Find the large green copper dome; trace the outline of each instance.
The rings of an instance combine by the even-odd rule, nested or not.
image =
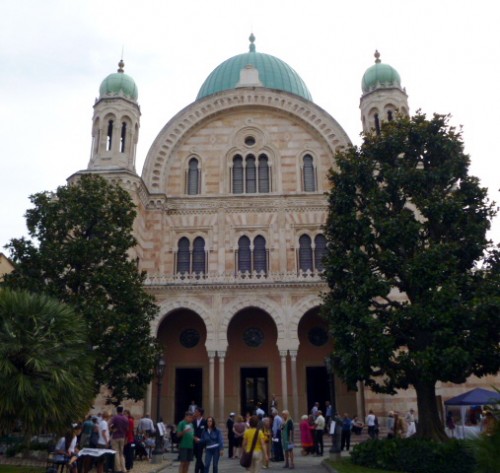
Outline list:
[[[258,70],[259,79],[263,87],[285,91],[302,97],[312,102],[312,97],[307,87],[296,71],[283,61],[271,55],[256,52],[254,43],[255,37],[251,34],[250,39],[251,42],[249,52],[238,55],[226,60],[213,70],[204,82],[199,91],[197,98],[198,99],[226,90],[232,89],[236,87],[240,80],[240,71],[249,65]]]
[[[118,71],[107,76],[100,85],[99,93],[100,91],[100,98],[107,96],[113,96],[122,94],[126,97],[137,102],[138,94],[138,89],[132,77],[124,73],[124,63],[122,59],[118,64],[119,67]]]
[[[376,50],[375,55],[376,60],[374,65],[367,69],[362,79],[362,90],[364,94],[378,87],[401,87],[401,81],[399,73],[390,65],[381,63],[380,59],[380,53]]]

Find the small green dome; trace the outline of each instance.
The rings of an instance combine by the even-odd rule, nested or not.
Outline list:
[[[378,87],[401,87],[401,81],[399,73],[390,65],[381,63],[380,59],[380,54],[377,50],[374,55],[376,59],[374,65],[367,69],[362,78],[362,90],[364,94]]]
[[[132,77],[124,73],[124,63],[121,59],[119,63],[119,68],[116,73],[113,73],[107,76],[102,82],[99,90],[100,94],[100,98],[122,94],[126,97],[134,101],[137,101],[138,95],[138,89]]]
[[[222,91],[232,89],[236,87],[240,80],[240,71],[249,65],[258,70],[259,75],[259,79],[263,87],[285,91],[302,97],[312,102],[311,95],[307,87],[296,71],[283,61],[271,55],[256,52],[254,42],[255,38],[252,34],[249,38],[251,42],[249,52],[238,55],[226,60],[213,70],[201,87],[197,96],[197,100]]]

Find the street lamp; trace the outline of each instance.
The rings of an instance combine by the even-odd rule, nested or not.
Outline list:
[[[332,460],[340,459],[340,438],[341,432],[340,417],[337,412],[336,398],[333,359],[332,354],[324,358],[325,366],[327,371],[329,388],[330,400],[332,408],[332,417],[331,421],[334,422],[333,427],[334,425],[333,431],[330,431],[332,443],[329,453]]]
[[[328,377],[328,383],[330,400],[332,408],[332,415],[334,416],[337,412],[335,387],[334,370],[332,355],[328,355],[330,356],[325,357],[324,361]]]
[[[161,388],[162,384],[163,376],[165,371],[166,363],[162,356],[160,357],[155,368],[155,373],[157,380],[157,395],[156,418],[156,437],[155,448],[152,454],[163,454],[163,439],[160,434],[160,430],[158,424],[161,418],[160,411]]]

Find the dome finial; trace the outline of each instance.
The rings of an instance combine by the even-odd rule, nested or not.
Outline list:
[[[380,54],[377,49],[374,54],[375,59],[376,57],[375,62],[376,64],[381,63],[380,56]]]
[[[250,41],[249,52],[255,52],[256,50],[254,42],[255,42],[255,37],[253,33],[252,32],[249,38]]]
[[[124,68],[125,64],[123,60],[124,59],[120,59],[119,63],[118,64],[119,68],[118,68],[117,72],[122,73],[124,73]]]

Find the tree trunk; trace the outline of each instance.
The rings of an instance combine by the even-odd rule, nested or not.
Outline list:
[[[435,382],[427,381],[422,381],[414,384],[417,396],[418,419],[417,428],[417,437],[432,439],[442,442],[449,440],[444,430],[444,426],[439,414],[435,391]]]

